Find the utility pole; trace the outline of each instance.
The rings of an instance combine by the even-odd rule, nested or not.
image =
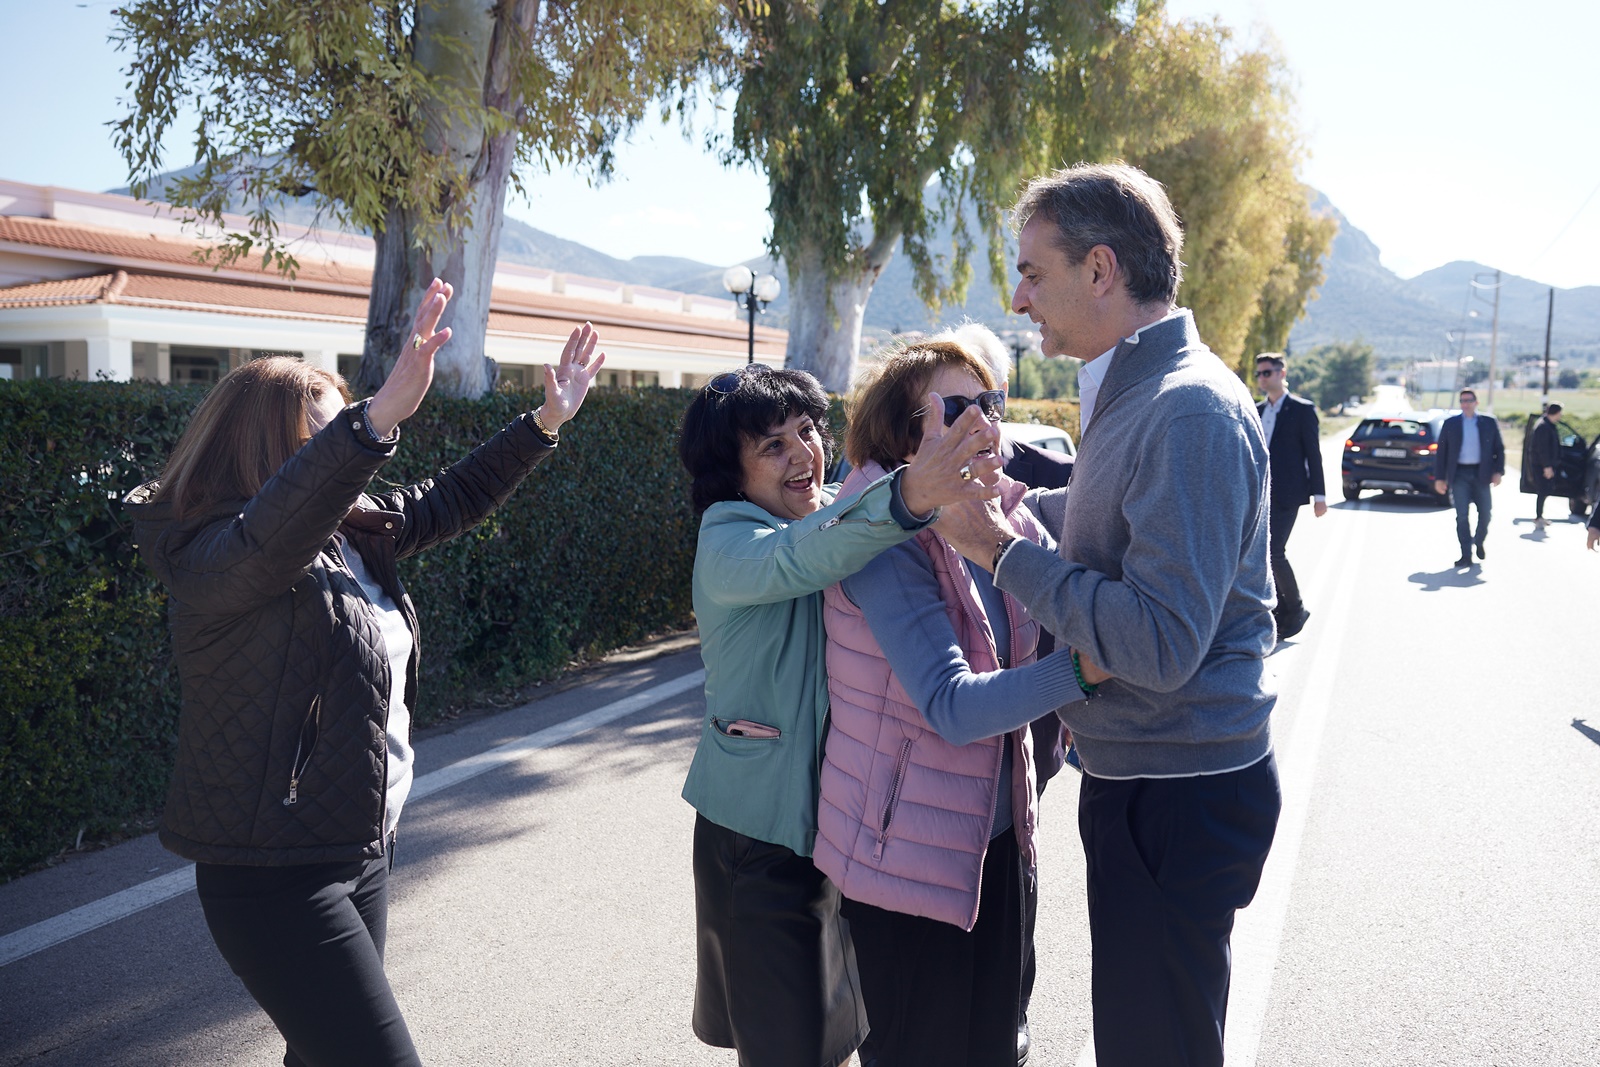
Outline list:
[[[1553,320],[1554,287],[1550,287],[1548,294],[1547,325],[1544,349],[1543,370],[1543,382],[1541,410],[1548,407],[1549,399],[1549,375],[1551,336],[1551,331]]]
[[[1496,362],[1498,327],[1498,306],[1500,301],[1501,271],[1495,270],[1495,290],[1491,340],[1491,348],[1489,364],[1489,375],[1487,393],[1487,410],[1492,413],[1494,409],[1494,392],[1496,385]]]

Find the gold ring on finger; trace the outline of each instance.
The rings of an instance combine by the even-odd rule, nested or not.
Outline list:
[[[414,350],[420,350],[424,343],[424,339],[420,333],[414,333],[412,341],[412,346]]]
[[[972,477],[972,472],[969,466],[963,466],[959,472],[962,481],[969,481]]]

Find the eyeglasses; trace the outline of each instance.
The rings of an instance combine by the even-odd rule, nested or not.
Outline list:
[[[989,390],[978,393],[975,398],[957,395],[942,397],[944,425],[951,426],[967,407],[976,405],[987,420],[997,422],[1003,419],[1005,411],[1006,394],[1001,390]],[[920,418],[928,409],[924,407],[912,413],[913,420]]]
[[[1255,372],[1255,376],[1259,378],[1264,377],[1272,377],[1276,372],[1276,368],[1267,368],[1257,369]]]
[[[708,383],[708,388],[720,395],[730,395],[738,391],[747,376],[770,372],[771,368],[764,364],[748,364],[738,370],[715,375]]]

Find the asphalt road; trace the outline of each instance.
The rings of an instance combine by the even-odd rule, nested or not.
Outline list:
[[[1371,499],[1300,518],[1290,546],[1313,616],[1306,630],[1271,657],[1283,689],[1274,725],[1287,805],[1261,894],[1238,924],[1228,1063],[1275,1065],[1600,1065],[1600,728],[1592,603],[1600,592],[1600,556],[1584,553],[1581,520],[1534,532],[1531,502],[1509,481],[1497,490],[1487,562],[1458,572],[1451,514],[1424,501]],[[693,648],[652,659],[619,662],[596,680],[517,710],[424,735],[417,748],[421,776],[532,734],[543,740],[469,767],[482,771],[407,804],[394,880],[388,969],[426,1063],[734,1065],[732,1053],[700,1046],[689,1032],[693,947],[689,856],[692,813],[678,796],[703,708]],[[278,1062],[282,1043],[211,947],[194,893],[188,892],[0,966],[0,1065],[264,1065]],[[1044,795],[1035,1065],[1089,1064],[1088,950],[1070,771]],[[184,867],[145,837],[0,887],[0,961],[37,923]],[[561,741],[549,730],[670,679],[687,679],[685,691]],[[1337,442],[1329,441],[1330,483],[1336,490]]]

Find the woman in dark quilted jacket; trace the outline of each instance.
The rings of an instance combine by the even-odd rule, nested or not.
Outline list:
[[[436,327],[453,290],[436,278],[416,316],[413,335],[379,392],[353,405],[343,379],[292,358],[256,359],[225,376],[199,406],[159,480],[137,489],[127,500],[141,553],[169,591],[169,618],[182,685],[177,761],[159,833],[165,847],[196,862],[196,882],[208,926],[224,958],[287,1040],[286,1067],[419,1064],[418,1056],[383,969],[389,871],[397,820],[413,779],[409,727],[418,676],[416,611],[400,583],[395,561],[457,536],[483,520],[557,445],[557,430],[577,412],[603,359],[589,324],[573,332],[556,367],[545,368],[545,401],[434,479],[380,495],[367,495],[368,483],[394,451],[400,422],[415,412],[433,379],[435,354],[451,334]]]

